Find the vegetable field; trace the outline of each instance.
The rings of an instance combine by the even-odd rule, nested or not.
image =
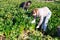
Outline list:
[[[30,0],[32,1],[32,5],[31,3],[29,10],[28,8],[28,11],[23,10],[25,9],[19,8],[20,4],[21,3],[25,1],[29,1],[27,0],[0,0],[0,35],[5,36],[1,38],[4,38],[4,40],[59,40],[60,38],[60,37],[57,36],[57,26],[59,26],[60,24],[60,2],[38,2],[35,0]],[[38,18],[36,23],[35,24],[31,24],[32,19],[33,21],[33,15],[32,17],[31,13],[34,8],[39,8],[44,7],[45,6],[50,7],[48,8],[52,11],[52,15],[50,20],[49,21],[47,31],[47,36],[42,37],[43,35],[40,31],[36,30],[35,29],[36,25],[38,22],[39,18]]]

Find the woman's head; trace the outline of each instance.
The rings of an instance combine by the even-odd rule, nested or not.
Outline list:
[[[27,1],[26,5],[29,5],[27,6],[31,5],[32,2],[31,1]]]
[[[33,10],[32,13],[33,16],[37,16],[38,12],[38,9],[37,8]]]

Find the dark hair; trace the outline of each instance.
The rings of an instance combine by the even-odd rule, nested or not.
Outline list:
[[[33,3],[31,1],[27,1],[27,3]]]

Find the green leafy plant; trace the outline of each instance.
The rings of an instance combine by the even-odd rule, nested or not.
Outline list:
[[[6,40],[10,39],[11,40],[18,40],[20,35],[23,33],[24,36],[23,30],[24,32],[24,28],[25,30],[29,30],[30,34],[28,35],[28,39],[33,40],[41,40],[45,39],[46,40],[51,40],[52,39],[57,40],[55,39],[59,40],[59,38],[54,38],[50,36],[49,35],[53,35],[52,36],[56,34],[56,29],[59,24],[60,26],[60,4],[58,4],[55,2],[37,2],[36,0],[32,0],[32,3],[29,9],[28,10],[28,11],[23,10],[25,9],[19,8],[20,3],[24,1],[21,0],[0,0],[0,34],[5,34]],[[50,8],[49,9],[52,11],[52,15],[50,20],[49,21],[48,25],[47,34],[50,34],[46,36],[43,38],[42,36],[43,34],[39,31],[35,30],[36,24],[38,23],[39,19],[40,18],[37,18],[37,22],[35,24],[31,24],[32,19],[33,21],[33,16],[31,14],[33,13],[31,13],[34,8],[39,8],[46,6]],[[27,0],[23,0],[25,1]],[[27,34],[28,34],[28,33],[27,32]]]

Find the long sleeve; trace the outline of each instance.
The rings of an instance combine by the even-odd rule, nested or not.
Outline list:
[[[39,25],[40,27],[43,21],[43,15],[42,17],[41,15],[40,20],[38,24],[37,28],[39,28]]]

